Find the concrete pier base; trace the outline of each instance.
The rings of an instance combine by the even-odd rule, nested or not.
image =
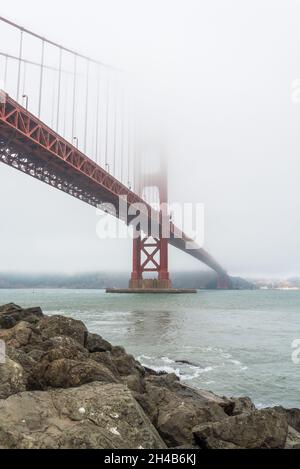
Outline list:
[[[196,294],[198,290],[192,289],[178,289],[170,288],[172,289],[162,288],[164,289],[156,288],[141,288],[133,289],[135,288],[123,289],[111,289],[107,288],[106,293],[113,294]]]

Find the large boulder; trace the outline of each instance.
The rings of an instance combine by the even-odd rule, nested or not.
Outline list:
[[[25,375],[21,366],[10,359],[7,356],[4,364],[0,364],[0,399],[5,399],[12,395],[26,390],[26,380]]]
[[[17,323],[21,321],[25,321],[33,324],[37,324],[39,320],[43,318],[44,316],[42,312],[41,308],[37,307],[25,309],[13,304],[9,304],[4,306],[0,308],[0,328],[5,329],[10,329],[17,325]]]
[[[29,384],[31,389],[43,390],[50,388],[65,388],[78,387],[85,384],[98,381],[108,383],[116,383],[118,381],[108,368],[92,360],[75,360],[62,358],[50,362],[43,360],[35,366],[29,378]]]
[[[286,442],[285,447],[285,449],[300,449],[300,433],[292,427],[289,426],[288,429],[288,433]]]
[[[5,449],[137,449],[165,449],[165,444],[140,407],[125,386],[118,384],[112,384],[92,383],[75,389],[46,391],[42,392],[26,392],[0,401],[0,448]]]
[[[290,409],[286,409],[282,407],[275,407],[275,410],[284,414],[287,419],[289,425],[295,429],[296,431],[300,432],[300,409],[294,408]]]
[[[89,352],[78,342],[72,338],[67,336],[63,336],[59,337],[54,337],[48,340],[47,347],[44,347],[45,353],[41,359],[51,362],[55,360],[62,359],[77,359],[81,360],[89,358]]]
[[[203,424],[193,429],[193,431],[196,443],[203,449],[283,449],[286,444],[288,432],[288,425],[286,417],[282,414],[273,409],[263,409],[265,410],[256,411],[249,413],[245,413],[235,416],[226,418],[221,421]]]
[[[164,376],[152,376],[146,380],[146,393],[135,396],[138,401],[168,446],[169,447],[190,447],[194,445],[194,441],[193,428],[202,423],[217,421],[221,421],[227,417],[223,407],[224,401],[207,392],[202,393],[182,385],[180,383],[175,375],[168,375]]]
[[[56,315],[49,317],[45,317],[38,322],[37,329],[42,333],[43,337],[52,338],[60,336],[65,336],[70,337],[78,342],[84,347],[88,333],[86,326],[80,321],[70,318]]]
[[[115,363],[114,362],[112,356],[110,352],[96,352],[91,354],[90,355],[90,359],[96,361],[96,362],[101,364],[108,368],[116,377],[121,378]]]
[[[224,409],[228,416],[234,416],[239,415],[243,413],[247,413],[252,412],[256,410],[256,408],[254,404],[249,397],[231,398],[222,397],[223,401],[224,401],[225,405]]]
[[[32,355],[30,352],[29,354],[25,352],[21,349],[16,349],[12,347],[7,346],[6,349],[6,353],[9,358],[20,365],[22,365],[21,366],[26,377],[28,377],[36,365],[37,363],[36,359],[32,357]]]
[[[111,351],[112,349],[112,345],[100,336],[96,334],[88,333],[87,336],[85,346],[91,354],[92,353],[97,353]]]
[[[38,330],[31,324],[27,322],[21,321],[17,325],[10,329],[0,330],[0,340],[3,340],[6,344],[8,346],[18,349],[23,348],[29,346],[36,346],[40,345],[43,341],[42,337]]]
[[[118,371],[121,376],[127,376],[132,375],[145,376],[145,371],[141,364],[137,361],[135,359],[132,355],[127,354],[123,347],[113,347],[111,353],[113,362],[115,365]]]
[[[0,315],[5,314],[9,314],[17,312],[22,311],[22,308],[19,306],[13,303],[11,303],[4,305],[0,306]]]

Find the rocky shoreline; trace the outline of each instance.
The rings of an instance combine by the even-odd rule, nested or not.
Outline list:
[[[57,449],[61,448],[140,449],[186,448],[205,449],[285,449],[300,448],[300,409],[277,408],[257,410],[248,397],[234,398],[220,397],[208,392],[188,387],[182,384],[175,375],[159,374],[142,366],[121,347],[112,345],[97,334],[89,333],[83,322],[60,316],[45,316],[40,308],[25,309],[13,304],[0,307],[0,340],[4,342],[6,350],[5,362],[0,365],[0,449]]]

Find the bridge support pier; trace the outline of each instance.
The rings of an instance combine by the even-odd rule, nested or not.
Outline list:
[[[220,290],[227,290],[231,289],[231,282],[229,276],[223,275],[218,275],[217,282],[217,289]]]
[[[168,240],[149,237],[142,238],[140,235],[138,238],[133,240],[133,269],[129,286],[130,289],[152,289],[167,290],[172,289],[172,282],[171,282],[168,270]],[[157,273],[157,279],[143,279],[143,273]]]

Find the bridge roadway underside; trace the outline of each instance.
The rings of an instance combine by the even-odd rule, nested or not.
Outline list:
[[[24,142],[17,143],[13,140],[3,136],[0,129],[0,161],[47,184],[68,194],[90,205],[97,207],[104,203],[111,203],[118,208],[118,198],[113,198],[107,191],[103,190],[96,183],[94,184],[83,174],[77,173],[67,163],[60,159],[58,162],[50,160],[47,154],[43,154],[40,148],[35,148],[34,144],[28,148]]]

